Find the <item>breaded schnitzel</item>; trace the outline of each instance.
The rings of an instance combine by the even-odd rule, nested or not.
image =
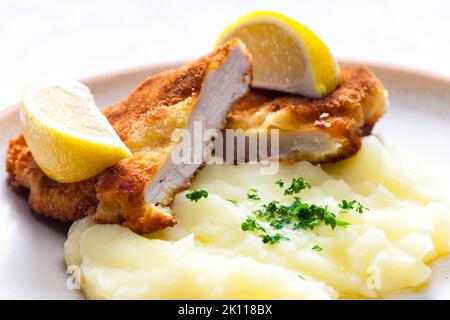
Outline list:
[[[227,128],[240,129],[280,129],[279,153],[282,159],[293,161],[306,160],[312,162],[328,162],[343,159],[355,153],[360,149],[362,136],[370,134],[374,125],[385,112],[387,107],[386,93],[380,81],[366,67],[341,67],[341,85],[329,95],[322,99],[311,99],[272,91],[258,90],[252,89],[233,109],[228,118]]]
[[[210,128],[221,129],[226,125],[226,117],[234,103],[247,93],[251,77],[251,58],[243,43],[237,39],[229,41],[208,55],[180,69],[161,73],[148,79],[138,86],[125,100],[102,111],[134,156],[121,160],[98,175],[87,180],[75,183],[58,183],[45,176],[35,163],[23,137],[11,140],[7,160],[7,169],[13,187],[30,189],[29,204],[37,213],[62,220],[73,221],[89,213],[97,223],[119,223],[139,233],[149,232],[169,226],[173,226],[176,222],[169,207],[175,194],[189,186],[190,182],[204,163],[173,165],[170,160],[171,150],[178,144],[170,138],[175,129],[188,129],[191,133],[194,121],[201,121],[204,131]],[[211,148],[212,141],[202,142],[204,149]]]
[[[12,185],[16,188],[30,189],[29,204],[37,213],[58,219],[72,221],[88,214],[98,223],[120,223],[139,233],[147,232],[175,225],[175,220],[171,212],[167,210],[175,193],[185,188],[201,165],[193,166],[183,171],[165,161],[173,146],[169,138],[175,128],[189,127],[188,116],[195,103],[199,109],[199,97],[206,93],[205,79],[211,68],[217,68],[217,64],[224,65],[233,52],[237,52],[240,63],[235,63],[235,73],[241,85],[228,90],[230,94],[225,107],[218,105],[215,97],[210,112],[206,112],[205,117],[213,117],[220,109],[224,112],[230,109],[230,102],[236,100],[246,92],[249,76],[249,66],[245,51],[238,45],[227,44],[224,48],[178,71],[170,71],[154,76],[140,85],[127,99],[103,111],[121,138],[133,152],[133,157],[121,161],[97,176],[81,182],[69,184],[61,184],[46,177],[35,163],[22,136],[11,141],[7,161],[7,167]],[[325,99],[315,100],[273,92],[252,89],[240,102],[236,103],[228,116],[227,128],[280,128],[282,133],[280,145],[286,152],[281,156],[293,161],[307,160],[315,162],[326,162],[345,158],[359,150],[361,136],[369,134],[373,126],[386,110],[386,97],[382,85],[367,68],[341,68],[342,84]],[[225,81],[230,83],[228,72],[215,85]],[[211,95],[217,88],[207,87]],[[222,124],[213,124],[220,129]],[[179,172],[185,172],[180,178]],[[238,92],[234,97],[231,92]]]

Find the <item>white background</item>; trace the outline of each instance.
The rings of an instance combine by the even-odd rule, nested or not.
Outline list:
[[[380,0],[376,1],[348,0],[335,1],[315,0],[270,0],[175,1],[113,0],[58,1],[46,0],[32,1],[0,0],[0,109],[19,100],[23,87],[36,81],[50,79],[78,79],[106,72],[153,63],[194,58],[209,51],[221,30],[229,23],[240,16],[255,10],[273,10],[290,15],[308,26],[324,40],[337,57],[349,58],[393,64],[450,76],[450,1],[442,0],[415,1],[411,0]]]

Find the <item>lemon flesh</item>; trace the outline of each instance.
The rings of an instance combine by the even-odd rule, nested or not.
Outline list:
[[[89,89],[81,83],[73,82],[57,82],[53,83],[41,83],[26,88],[23,97],[21,111],[21,121],[24,137],[35,161],[47,176],[59,182],[67,183],[80,181],[92,177],[123,158],[131,156],[131,152],[120,139],[110,124],[96,106]]]
[[[282,91],[314,98],[321,98],[334,90],[339,83],[339,68],[334,58],[324,43],[309,29],[293,19],[278,13],[264,11],[260,11],[245,16],[239,19],[226,28],[218,39],[216,46],[234,37],[240,38],[246,45],[253,56],[254,64],[253,74],[254,78],[253,87]]]

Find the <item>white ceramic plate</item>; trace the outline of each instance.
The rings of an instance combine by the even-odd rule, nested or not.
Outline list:
[[[63,258],[63,246],[69,225],[40,217],[32,213],[28,206],[24,195],[20,196],[9,188],[5,171],[5,156],[9,139],[20,133],[18,106],[16,105],[0,113],[0,299],[71,299],[84,298],[79,291],[66,289],[65,264]],[[391,106],[387,115],[377,124],[375,132],[382,134],[388,144],[410,155],[417,163],[432,164],[428,170],[429,174],[438,178],[446,189],[450,178],[450,80],[431,75],[380,65],[368,64],[389,91]],[[181,65],[176,64],[156,65],[88,79],[84,83],[90,87],[100,107],[108,106],[122,99],[141,81],[150,75]],[[450,258],[438,260],[433,266],[433,277],[424,291],[399,295],[398,298],[450,299]],[[346,60],[345,64],[356,64]]]

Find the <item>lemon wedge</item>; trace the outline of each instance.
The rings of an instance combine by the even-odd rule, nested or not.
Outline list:
[[[26,87],[23,97],[21,109],[21,123],[25,139],[36,162],[47,176],[57,181],[65,183],[80,181],[91,177],[120,160],[131,155],[130,151],[120,139],[110,124],[97,107],[89,89],[81,83],[75,82],[47,82]]]
[[[215,46],[217,46],[234,37],[240,38],[246,45],[253,56],[254,64],[253,74],[254,78],[253,86],[255,87],[286,92],[313,98],[321,98],[334,90],[339,83],[339,68],[334,58],[324,43],[309,29],[293,19],[279,13],[264,11],[258,11],[242,17],[227,27],[220,36]]]

